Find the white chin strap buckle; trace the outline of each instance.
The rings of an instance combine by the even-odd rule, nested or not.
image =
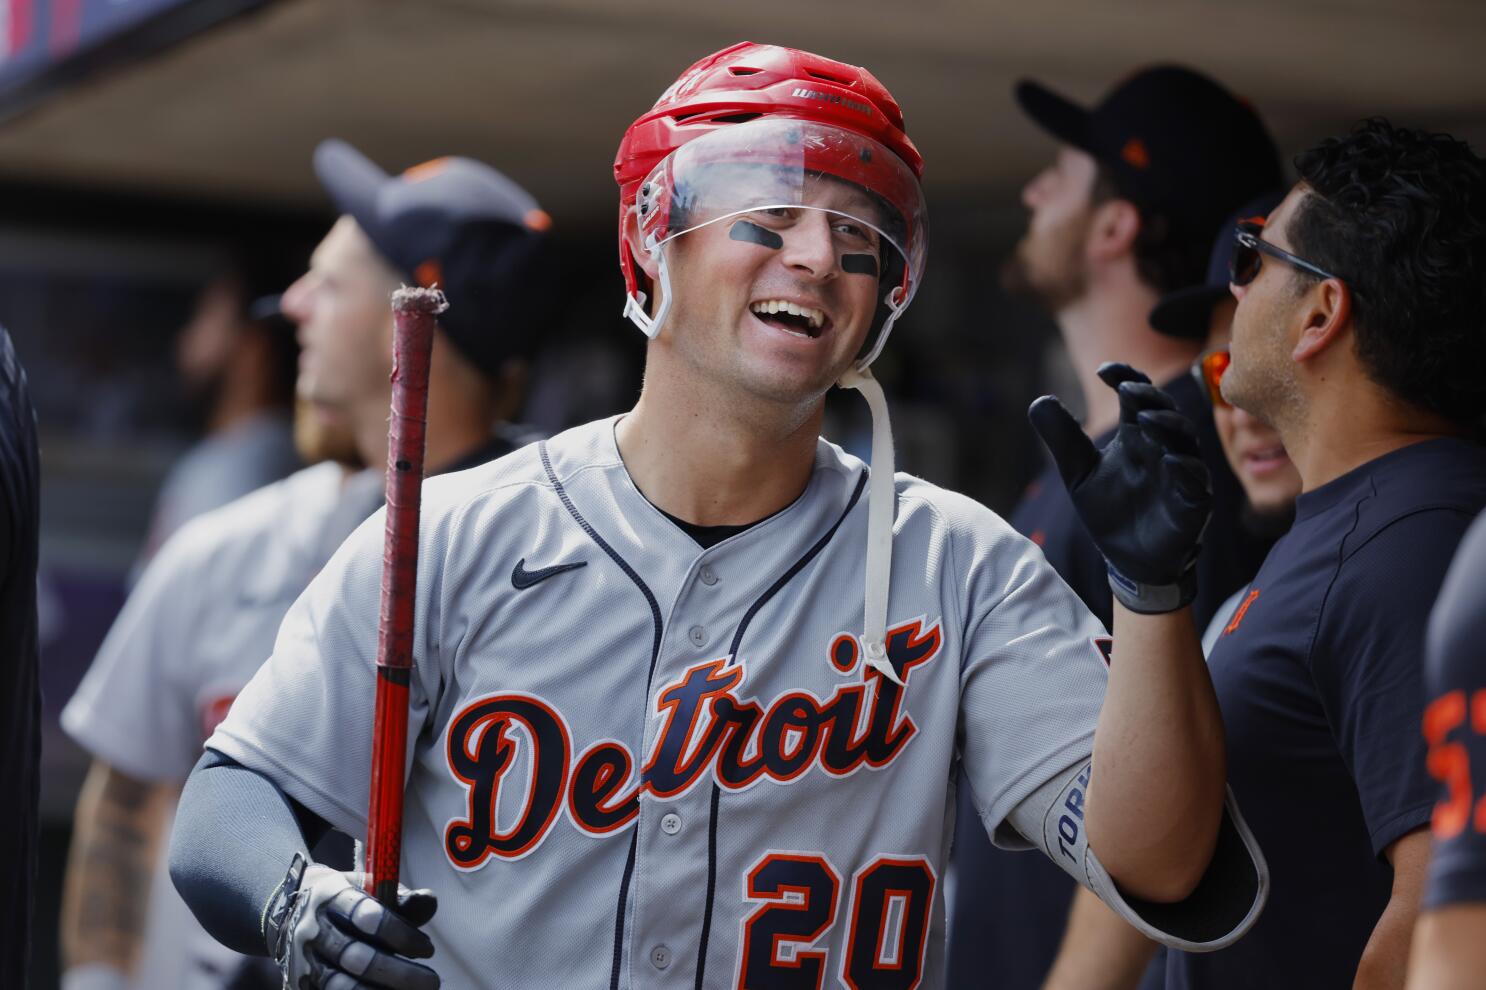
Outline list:
[[[867,667],[878,671],[881,675],[901,687],[906,686],[897,673],[887,654],[885,645],[881,640],[871,639],[864,635],[861,639],[863,644],[865,663]]]

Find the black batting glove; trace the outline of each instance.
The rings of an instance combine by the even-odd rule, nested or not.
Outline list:
[[[1042,396],[1029,407],[1029,419],[1052,455],[1082,521],[1106,561],[1113,595],[1129,610],[1150,615],[1173,611],[1190,603],[1196,594],[1195,564],[1212,503],[1211,479],[1200,455],[1195,427],[1175,406],[1173,400],[1142,373],[1123,363],[1106,363],[1097,370],[1100,378],[1119,393],[1120,421],[1114,438],[1101,452],[1056,397]]]
[[[344,873],[306,861],[297,853],[285,879],[264,909],[263,935],[270,955],[278,962],[288,990],[438,990],[440,979],[432,969],[411,960],[431,958],[434,950],[431,940],[420,928],[431,920],[438,905],[432,891],[400,888],[396,910],[387,908],[361,889],[364,873]]]

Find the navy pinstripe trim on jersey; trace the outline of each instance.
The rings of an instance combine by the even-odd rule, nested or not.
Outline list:
[[[623,939],[628,889],[631,882],[637,853],[638,826],[631,832],[631,841],[623,873],[617,912],[611,974],[610,990],[618,990],[623,956]]]
[[[647,674],[646,695],[648,700],[650,682],[657,662],[663,634],[663,619],[656,598],[634,569],[604,540],[579,512],[552,468],[546,442],[542,441],[537,444],[540,458],[545,472],[561,502],[580,527],[641,591],[650,607],[653,621],[653,633],[652,654]],[[611,972],[611,990],[619,988],[628,891],[632,878],[636,855],[637,828],[633,833],[628,857],[622,878],[616,916],[613,961]]]
[[[538,451],[545,472],[555,491],[565,508],[583,530],[599,547],[604,553],[612,559],[643,594],[651,610],[654,630],[650,667],[647,673],[647,699],[650,679],[657,661],[663,634],[663,618],[656,598],[638,574],[597,532],[580,513],[566,492],[564,487],[553,471],[545,440],[538,443]]]
[[[833,525],[816,543],[749,607],[741,621],[729,648],[728,657],[736,658],[745,632],[755,615],[825,548],[860,499],[868,478],[868,471],[863,471],[846,507]],[[717,834],[721,789],[714,780],[712,789],[708,844],[708,872],[707,891],[698,956],[695,985],[696,990],[704,990],[705,968],[712,921],[717,869]]]

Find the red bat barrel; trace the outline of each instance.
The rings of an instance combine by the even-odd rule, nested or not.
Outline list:
[[[425,447],[430,355],[436,315],[448,308],[444,296],[436,289],[403,287],[393,294],[394,327],[391,411],[385,488],[386,524],[380,606],[372,764],[367,836],[368,891],[385,905],[396,906],[402,831],[409,686],[412,671],[420,504]]]

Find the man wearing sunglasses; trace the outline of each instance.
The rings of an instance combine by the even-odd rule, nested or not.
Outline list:
[[[1266,854],[1274,884],[1266,911],[1246,940],[1209,958],[1169,953],[1167,987],[1401,987],[1428,854],[1427,826],[1434,800],[1417,719],[1423,707],[1420,658],[1427,618],[1452,553],[1486,498],[1486,451],[1467,438],[1486,407],[1479,371],[1486,361],[1486,164],[1461,141],[1369,120],[1345,136],[1324,142],[1296,159],[1301,179],[1264,225],[1240,224],[1234,235],[1232,361],[1220,381],[1226,401],[1273,424],[1303,480],[1294,526],[1272,549],[1208,658],[1225,723],[1231,784]]]
[[[1029,225],[1004,273],[1008,290],[1035,303],[1055,319],[1081,388],[1087,432],[1102,446],[1112,437],[1117,418],[1116,395],[1097,374],[1105,361],[1125,362],[1147,373],[1197,426],[1201,453],[1213,482],[1213,514],[1198,561],[1194,617],[1200,630],[1221,602],[1256,570],[1264,551],[1238,538],[1236,524],[1243,496],[1219,449],[1210,411],[1187,370],[1200,351],[1199,342],[1159,335],[1146,319],[1161,294],[1202,281],[1204,259],[1219,227],[1245,200],[1282,183],[1275,145],[1252,108],[1208,77],[1178,66],[1157,66],[1132,74],[1092,108],[1082,107],[1036,82],[1022,81],[1014,94],[1024,112],[1061,143],[1054,160],[1022,190]],[[965,940],[951,936],[951,984],[974,986],[991,969],[1003,990],[1031,990],[1041,985],[1057,949],[1074,887],[1037,859],[996,851],[962,800],[955,850],[957,874],[994,877],[991,882],[955,885],[953,930],[975,933]],[[1041,547],[1049,563],[1109,629],[1113,604],[1104,560],[1080,521],[1054,466],[1050,465],[1030,486],[1009,522]],[[1137,973],[1143,959],[1128,960]]]
[[[1261,222],[1283,199],[1284,193],[1276,190],[1246,204],[1218,235],[1210,258],[1208,276],[1204,284],[1167,294],[1150,314],[1151,325],[1159,332],[1172,337],[1203,342],[1203,351],[1190,370],[1211,406],[1216,433],[1228,465],[1242,489],[1245,502],[1239,518],[1239,531],[1267,546],[1290,527],[1301,479],[1276,429],[1260,417],[1228,403],[1221,395],[1221,381],[1231,362],[1230,345],[1236,301],[1229,290],[1229,274],[1236,247],[1232,225],[1243,222]],[[1241,588],[1216,609],[1203,640],[1208,646],[1230,617],[1247,588]]]
[[[1230,362],[1229,348],[1235,304],[1229,281],[1235,247],[1234,224],[1253,218],[1259,222],[1282,201],[1288,190],[1274,190],[1245,204],[1223,226],[1213,245],[1205,282],[1164,295],[1150,314],[1151,327],[1171,338],[1202,343],[1204,348],[1190,372],[1212,409],[1212,417],[1224,457],[1241,486],[1246,504],[1232,524],[1237,535],[1266,550],[1289,528],[1302,482],[1276,430],[1262,419],[1227,403],[1221,395],[1221,380]],[[1067,933],[1044,990],[1125,990],[1139,986],[1143,990],[1157,990],[1165,984],[1165,952],[1078,890]],[[1201,639],[1206,655],[1248,596],[1250,572],[1242,586],[1217,608]]]

